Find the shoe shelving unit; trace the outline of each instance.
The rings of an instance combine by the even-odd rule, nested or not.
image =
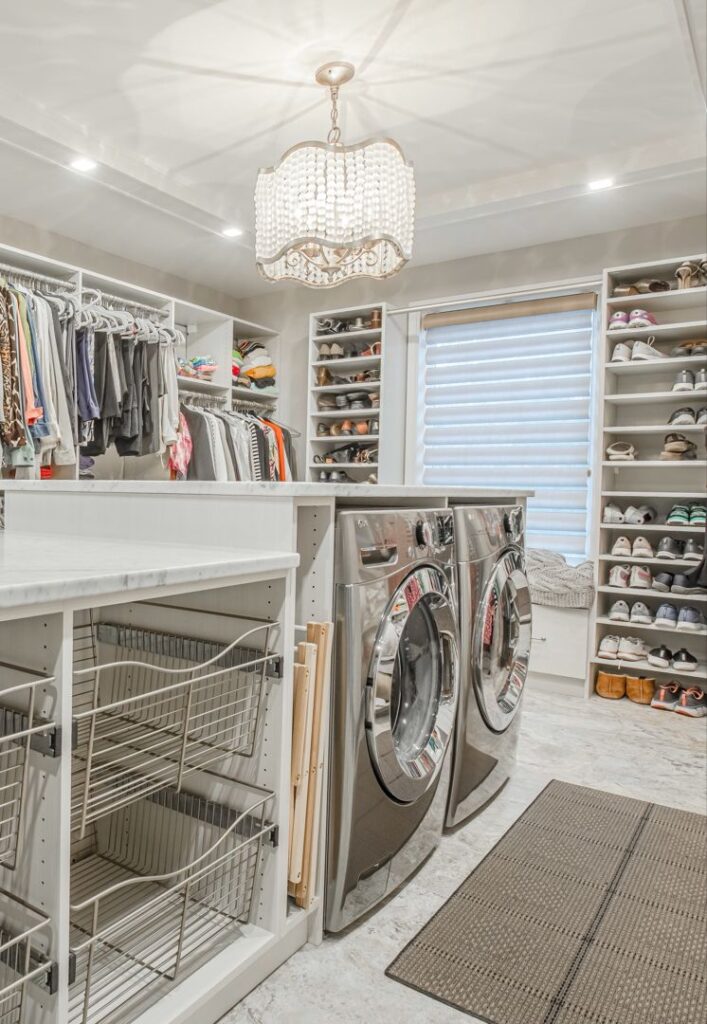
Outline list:
[[[682,341],[707,337],[707,286],[678,289],[674,271],[686,260],[704,260],[700,255],[609,269],[604,272],[602,309],[601,352],[595,389],[599,412],[596,435],[594,477],[600,483],[595,489],[593,550],[595,554],[597,594],[591,623],[586,695],[592,697],[598,669],[654,677],[659,683],[673,678],[682,686],[698,685],[707,690],[707,665],[704,657],[706,632],[671,629],[654,624],[623,623],[609,620],[609,609],[616,600],[643,601],[654,614],[661,603],[671,602],[679,609],[690,604],[707,613],[707,594],[664,593],[653,589],[619,588],[608,586],[610,570],[615,564],[645,565],[654,576],[658,572],[689,572],[697,563],[680,559],[670,560],[614,556],[610,553],[615,540],[624,534],[632,541],[643,534],[655,549],[662,536],[703,541],[705,527],[666,525],[665,520],[674,504],[704,503],[707,460],[704,425],[669,425],[672,412],[686,406],[696,411],[707,405],[707,391],[672,391],[673,382],[679,370],[697,371],[707,365],[706,358],[685,355],[671,356],[670,352]],[[650,649],[664,643],[673,653],[683,647],[699,659],[696,671],[690,672],[655,667],[646,661],[617,662],[596,657],[601,638],[609,634],[641,637]],[[604,523],[604,507],[611,503],[623,510],[629,506],[650,505],[658,511],[655,521],[644,525]],[[618,342],[648,341],[669,357],[652,361],[611,362],[614,348]],[[659,458],[665,435],[678,432],[697,445],[696,460],[664,461]],[[629,312],[639,307],[656,315],[656,326],[608,330],[610,318],[617,310]],[[673,287],[671,291],[615,296],[615,288],[645,279],[669,280]],[[617,440],[634,445],[638,454],[633,461],[610,461],[605,450]]]
[[[391,484],[403,482],[405,437],[404,390],[407,369],[405,339],[393,318],[387,317],[385,303],[318,312],[311,315],[309,322],[308,371],[309,385],[306,448],[306,480],[325,482],[324,474],[341,469],[353,483],[378,483]],[[371,462],[348,461],[327,463],[320,462],[328,452],[349,447],[357,451],[378,447],[378,459]],[[364,409],[338,408],[321,408],[321,401],[327,395],[332,400],[357,392],[366,395],[379,403]],[[369,423],[369,433],[332,436],[319,434],[320,425],[329,428],[346,420]],[[337,333],[322,332],[320,325],[326,319],[350,325],[358,318],[365,325],[377,316],[380,326],[343,330]],[[322,358],[322,347],[338,343],[347,354],[342,358]],[[350,378],[347,382],[322,382],[318,378],[327,371],[332,378]],[[353,381],[354,375],[374,373],[380,379]],[[380,353],[365,356],[360,354],[373,346],[379,347]],[[375,424],[379,430],[376,434],[370,430]]]

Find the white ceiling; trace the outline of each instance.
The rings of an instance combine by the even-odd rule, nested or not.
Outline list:
[[[318,64],[340,56],[353,62],[359,70],[341,98],[345,142],[381,132],[396,138],[416,167],[418,211],[415,263],[427,263],[704,212],[704,32],[702,0],[416,0],[174,0],[103,2],[99,0],[0,0],[2,59],[0,63],[0,213],[241,296],[269,288],[254,271],[252,193],[258,166],[273,164],[285,149],[304,138],[324,138],[328,125],[327,96],[311,77]],[[85,152],[101,162],[90,179],[66,170],[67,158]],[[610,192],[587,193],[586,181],[611,175],[623,186]],[[218,232],[225,223],[244,227],[244,238],[227,242]]]

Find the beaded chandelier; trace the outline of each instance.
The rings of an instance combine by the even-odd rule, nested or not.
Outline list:
[[[261,274],[270,281],[293,279],[311,287],[328,288],[357,277],[387,278],[398,272],[411,257],[414,228],[415,185],[412,165],[407,162],[399,146],[393,140],[372,138],[350,146],[343,145],[338,120],[338,89],[355,75],[353,66],[343,62],[323,65],[316,73],[316,81],[331,90],[331,127],[326,142],[302,142],[287,151],[276,166],[259,170],[255,193],[256,221],[256,264]]]

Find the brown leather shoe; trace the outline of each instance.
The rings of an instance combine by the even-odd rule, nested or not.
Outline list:
[[[597,673],[595,684],[596,693],[603,698],[614,700],[623,698],[626,694],[626,676],[611,673],[600,670]]]
[[[626,676],[626,695],[632,701],[641,704],[649,705],[653,697],[655,686],[655,679],[647,677],[638,677]]]

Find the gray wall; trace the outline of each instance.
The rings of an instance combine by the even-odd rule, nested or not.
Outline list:
[[[706,248],[707,220],[704,216],[607,233],[431,265],[409,267],[387,282],[360,281],[333,289],[316,291],[303,287],[273,288],[272,292],[238,302],[240,316],[281,330],[280,354],[281,400],[279,414],[283,421],[304,433],[306,424],[307,382],[307,343],[308,317],[311,312],[384,301],[394,306],[403,306],[415,301],[494,290],[512,289],[547,282],[589,276],[599,276],[603,268],[701,252]],[[304,440],[300,444],[300,456],[303,464]]]

